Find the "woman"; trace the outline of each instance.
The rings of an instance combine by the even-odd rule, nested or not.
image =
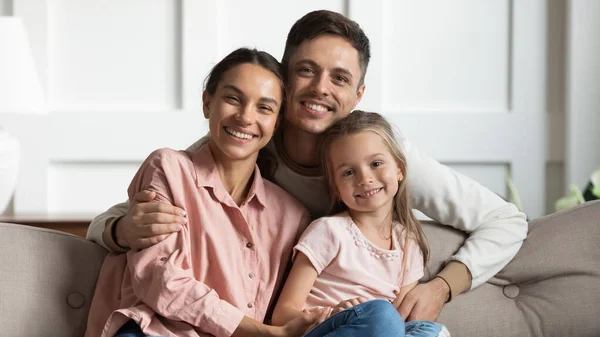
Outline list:
[[[284,77],[278,62],[266,52],[238,48],[214,67],[207,79],[203,99],[204,116],[209,120],[210,140],[196,153],[163,149],[153,152],[140,167],[128,190],[130,201],[138,191],[149,190],[156,192],[156,201],[172,204],[186,210],[188,222],[181,229],[156,245],[141,251],[131,251],[124,255],[109,255],[103,264],[89,316],[87,336],[247,336],[301,336],[320,313],[307,314],[280,328],[261,324],[273,300],[273,293],[280,285],[294,243],[309,221],[309,214],[302,205],[280,188],[262,178],[256,163],[259,150],[269,142],[277,125],[284,95]]]

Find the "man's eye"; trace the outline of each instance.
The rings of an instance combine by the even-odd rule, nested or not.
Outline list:
[[[231,101],[229,102],[239,103],[239,98],[238,98],[235,96],[226,96],[226,100]]]
[[[312,74],[315,72],[310,68],[300,68],[299,71],[300,73],[307,74]]]
[[[348,78],[347,78],[343,76],[336,76],[335,79],[337,82],[344,83],[349,83],[349,82]]]

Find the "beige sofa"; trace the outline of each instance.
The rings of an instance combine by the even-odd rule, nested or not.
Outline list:
[[[494,336],[511,337],[542,336],[571,337],[600,336],[600,201],[585,204],[577,208],[532,221],[528,238],[514,260],[489,282],[476,289],[458,297],[445,306],[439,320],[446,324],[454,337],[481,337]],[[86,319],[98,272],[106,252],[103,248],[74,236],[60,232],[12,224],[0,224],[0,336],[13,337],[30,336],[84,336]],[[432,259],[425,276],[426,280],[442,266],[442,262],[460,246],[466,235],[446,227],[425,223],[425,230],[432,248]]]

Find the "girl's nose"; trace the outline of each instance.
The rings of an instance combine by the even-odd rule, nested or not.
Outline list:
[[[373,181],[373,176],[369,170],[362,170],[359,174],[359,183],[362,185],[371,184]]]

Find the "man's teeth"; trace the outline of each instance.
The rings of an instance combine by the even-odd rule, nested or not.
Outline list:
[[[234,130],[229,128],[225,128],[226,132],[238,138],[245,139],[250,139],[254,137],[252,135],[240,132]]]
[[[359,195],[362,197],[368,197],[373,195],[377,193],[382,189],[380,188],[373,190]]]
[[[325,112],[328,111],[328,108],[324,106],[315,104],[305,103],[303,104],[310,109],[321,112]]]

